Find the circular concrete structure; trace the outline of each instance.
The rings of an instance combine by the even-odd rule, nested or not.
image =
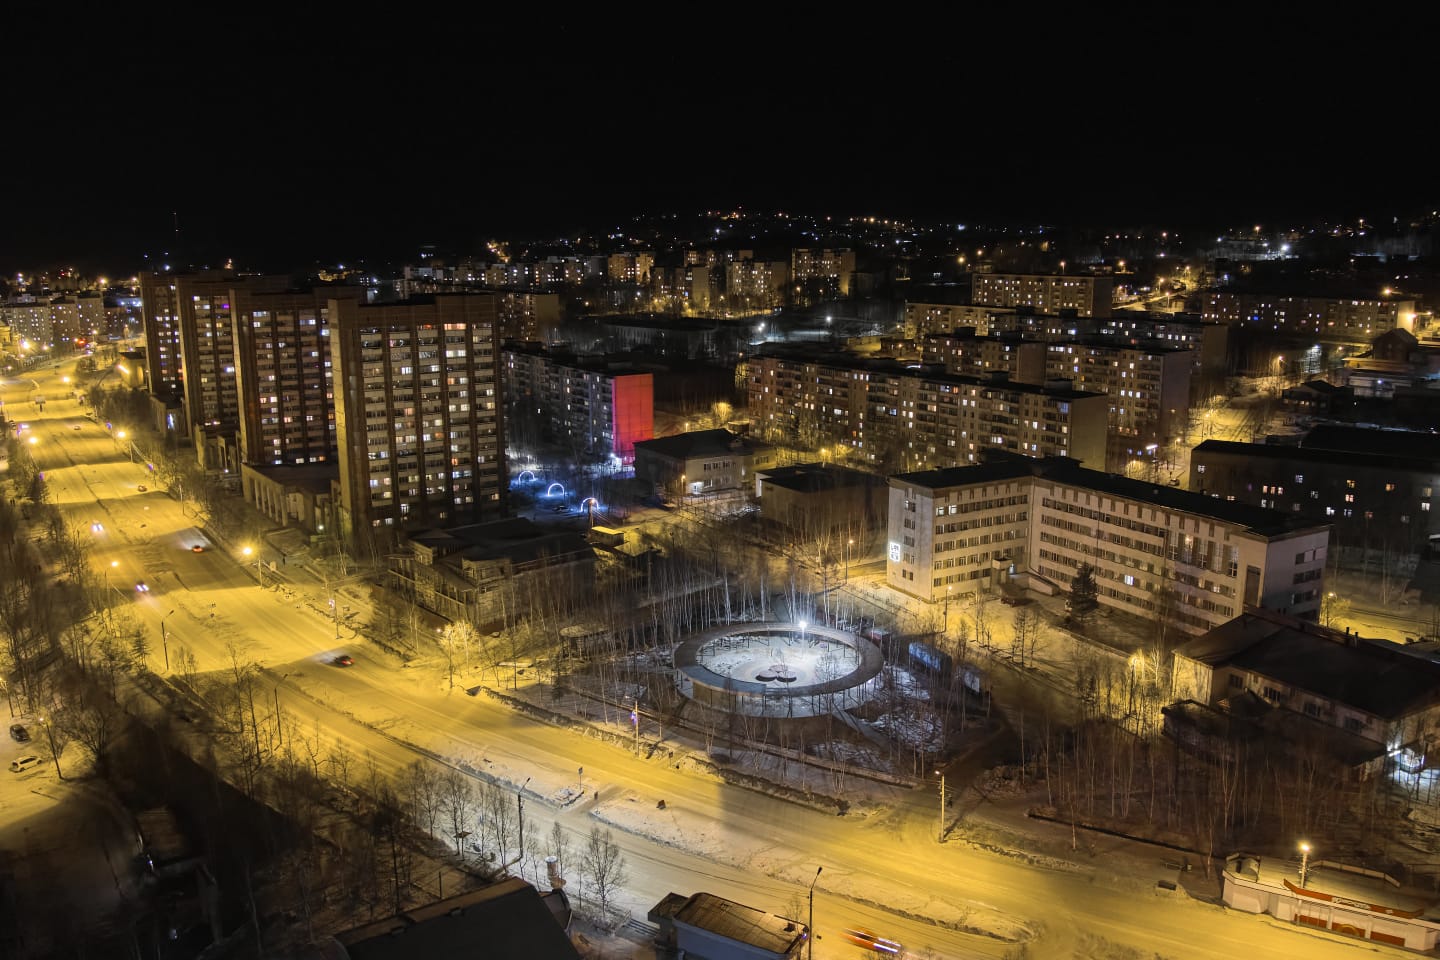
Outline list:
[[[884,665],[878,646],[854,634],[826,627],[792,622],[726,624],[689,638],[675,649],[676,684],[684,696],[710,707],[755,716],[805,718],[859,706],[870,698],[871,683]]]

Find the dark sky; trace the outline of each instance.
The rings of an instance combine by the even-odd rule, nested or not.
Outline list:
[[[7,116],[0,271],[67,261],[119,271],[167,248],[175,213],[191,250],[270,268],[322,260],[404,257],[427,239],[468,248],[486,237],[557,233],[641,213],[737,206],[935,218],[1218,224],[1305,215],[1379,215],[1437,202],[1427,153],[1433,84],[1417,84],[1391,37],[1347,21],[1347,33],[1323,37],[1289,19],[1166,23],[1112,17],[904,20],[885,8],[819,8],[814,22],[781,24],[781,13],[748,5],[689,20],[672,9],[612,8],[579,20],[555,8],[412,6],[381,15],[353,7],[327,18],[282,8],[220,17],[184,12],[64,17],[21,7],[2,64]]]

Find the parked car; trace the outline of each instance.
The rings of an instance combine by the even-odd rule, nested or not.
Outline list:
[[[10,765],[11,772],[16,773],[21,773],[37,767],[40,763],[40,758],[33,755],[29,755],[14,760]]]
[[[31,738],[27,728],[21,724],[16,723],[10,727],[10,734],[13,739],[18,742],[28,742]]]
[[[354,662],[353,657],[349,655],[339,655],[334,658],[333,662],[335,665],[345,667],[352,666]]]
[[[148,492],[148,487],[142,484],[138,484],[136,488],[138,492]]]

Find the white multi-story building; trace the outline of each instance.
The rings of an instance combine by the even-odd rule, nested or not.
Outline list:
[[[890,586],[926,601],[944,601],[987,592],[1017,575],[1035,576],[1067,590],[1081,564],[1093,566],[1100,604],[1146,619],[1164,619],[1184,632],[1197,635],[1240,614],[1249,605],[1313,619],[1319,611],[1330,526],[1290,514],[1230,502],[1086,469],[1065,458],[1031,461],[1008,456],[975,466],[897,475],[890,478],[887,579]]]

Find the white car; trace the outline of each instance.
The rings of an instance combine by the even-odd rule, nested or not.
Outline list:
[[[40,764],[40,758],[33,755],[28,755],[14,760],[10,765],[11,772],[15,773],[19,773],[27,771],[36,767]]]

